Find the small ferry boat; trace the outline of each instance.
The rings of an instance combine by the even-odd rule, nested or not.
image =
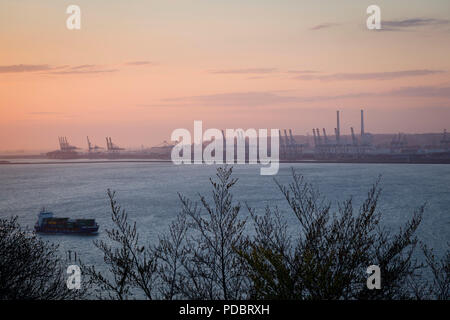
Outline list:
[[[38,220],[36,223],[34,228],[37,233],[60,234],[98,234],[99,225],[95,221],[95,219],[79,219],[61,218],[53,217],[53,213],[43,208],[40,212],[38,216]]]

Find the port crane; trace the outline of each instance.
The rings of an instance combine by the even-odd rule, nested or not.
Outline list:
[[[113,151],[113,152],[122,150],[126,150],[123,148],[119,147],[113,143],[111,137],[106,137],[107,146],[107,150],[109,151]]]
[[[80,149],[76,147],[71,145],[70,145],[67,139],[67,137],[58,137],[59,140],[60,150],[66,152],[72,152],[78,149]]]
[[[90,152],[95,151],[101,149],[105,149],[96,145],[93,146],[88,136],[87,137],[88,151]]]

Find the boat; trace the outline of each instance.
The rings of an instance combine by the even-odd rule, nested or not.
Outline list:
[[[34,228],[36,233],[55,234],[97,234],[98,232],[99,226],[94,219],[76,219],[53,217],[53,213],[49,211],[44,208],[42,208],[38,216],[38,220],[36,223]]]

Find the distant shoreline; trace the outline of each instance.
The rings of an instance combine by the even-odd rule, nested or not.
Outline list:
[[[373,160],[358,160],[345,159],[341,160],[280,160],[279,163],[293,163],[328,164],[346,163],[349,164],[450,164],[450,159],[439,160],[423,161],[412,161],[398,160],[394,161],[380,160],[381,161]],[[0,161],[0,165],[36,165],[67,164],[93,164],[116,163],[172,163],[172,160],[166,160],[157,159],[153,160],[105,160],[83,161],[55,161],[29,162],[20,162],[4,161]]]

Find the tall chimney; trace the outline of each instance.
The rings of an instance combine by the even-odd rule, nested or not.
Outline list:
[[[340,122],[339,109],[337,112],[337,122],[336,135],[336,139],[338,143],[340,140]]]
[[[361,111],[361,136],[364,136],[365,132],[364,134],[364,112],[362,108]]]

